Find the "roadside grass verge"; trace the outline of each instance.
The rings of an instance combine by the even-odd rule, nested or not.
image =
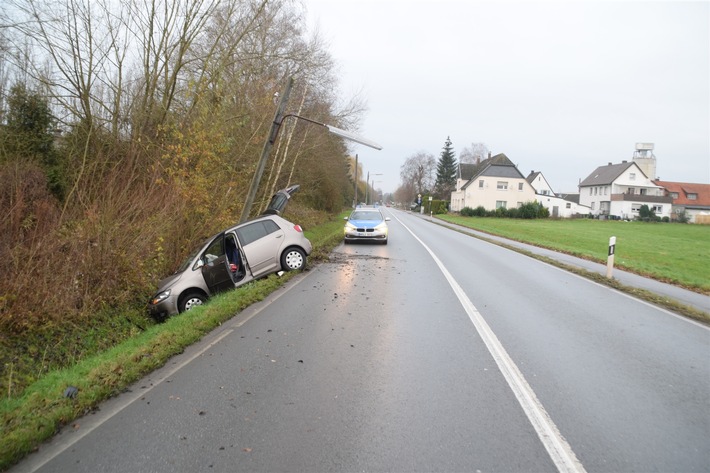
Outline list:
[[[453,215],[438,215],[439,219],[487,233],[561,252],[605,264],[607,259],[609,238],[616,235],[615,267],[686,288],[704,294],[710,294],[710,279],[707,274],[710,263],[710,226],[700,225],[592,220],[587,219],[559,220],[544,219],[536,220],[465,217]]]
[[[19,397],[0,399],[0,470],[4,471],[34,450],[44,441],[53,436],[62,427],[97,408],[101,402],[122,392],[132,383],[165,364],[168,360],[247,307],[264,299],[298,273],[286,272],[281,277],[273,275],[211,298],[209,303],[169,319],[165,323],[153,325],[123,342],[96,355],[78,361],[71,367],[50,371],[24,390]],[[343,214],[334,219],[304,232],[315,247],[309,259],[313,262],[326,259],[333,248],[342,241]],[[68,386],[78,388],[78,394],[72,399],[63,395]]]

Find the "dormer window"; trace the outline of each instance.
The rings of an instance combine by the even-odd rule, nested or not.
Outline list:
[[[697,200],[697,193],[688,193],[687,196],[688,200]]]

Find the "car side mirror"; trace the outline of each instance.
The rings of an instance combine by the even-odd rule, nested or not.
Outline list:
[[[386,217],[385,220],[385,221],[389,221],[392,219],[390,217]]]

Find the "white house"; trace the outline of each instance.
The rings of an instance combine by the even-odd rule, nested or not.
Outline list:
[[[578,196],[574,196],[569,198],[555,194],[550,185],[541,172],[532,171],[526,179],[534,189],[537,195],[536,200],[549,210],[551,218],[570,218],[579,215],[588,215],[591,210],[589,207],[579,204]]]
[[[461,185],[457,185],[457,189],[451,194],[451,210],[459,211],[465,207],[474,208],[481,206],[488,210],[494,210],[498,208],[509,208],[518,207],[527,202],[531,202],[536,200],[535,190],[505,154],[499,154],[478,163],[468,170],[471,176],[468,180],[464,181],[465,173],[460,171],[461,178],[458,182],[466,182]]]
[[[596,169],[585,179],[579,184],[580,204],[590,207],[592,214],[598,216],[607,216],[625,219],[633,219],[639,216],[639,209],[646,204],[658,217],[671,217],[672,198],[665,195],[663,187],[656,185],[642,170],[634,158],[632,162],[624,161],[619,164],[609,163]],[[648,163],[643,163],[648,170]],[[649,172],[656,172],[652,168]]]

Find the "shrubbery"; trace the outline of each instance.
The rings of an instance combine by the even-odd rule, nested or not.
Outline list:
[[[479,206],[474,209],[465,206],[460,212],[461,216],[474,217],[520,218],[525,219],[549,218],[549,210],[539,203],[535,202],[527,202],[521,206],[508,209],[500,207],[494,210],[486,210],[483,206]]]

